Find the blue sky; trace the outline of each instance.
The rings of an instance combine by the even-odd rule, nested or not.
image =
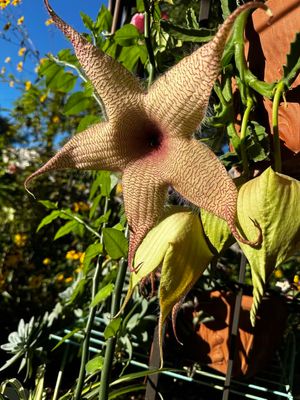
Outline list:
[[[18,18],[23,15],[25,17],[24,24],[34,45],[42,57],[49,52],[56,54],[59,50],[70,46],[68,42],[54,25],[46,26],[45,22],[49,17],[46,11],[42,0],[22,0],[22,3],[16,7],[9,5],[6,11],[8,11]],[[106,1],[98,0],[52,0],[51,5],[56,12],[79,31],[84,31],[85,29],[80,17],[80,10],[87,14],[94,20],[100,8],[102,3],[106,4]],[[34,70],[35,66],[35,62],[28,60],[24,65],[24,69],[21,73],[16,71],[16,64],[23,59],[18,54],[19,47],[0,39],[0,70],[4,65],[8,71],[25,80],[34,80],[35,76]],[[10,108],[14,100],[18,97],[19,93],[17,89],[9,87],[7,83],[0,83],[0,114],[3,114],[1,108]],[[0,9],[0,32],[5,24],[4,14]],[[12,59],[11,63],[5,65],[4,60],[8,55]]]

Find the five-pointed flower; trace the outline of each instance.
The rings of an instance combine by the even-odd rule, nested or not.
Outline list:
[[[205,209],[226,220],[234,236],[243,242],[248,242],[239,235],[235,225],[237,193],[235,185],[213,152],[193,138],[193,133],[203,118],[213,85],[219,74],[220,60],[226,41],[236,17],[244,10],[257,7],[268,9],[262,2],[246,3],[229,16],[220,28],[214,39],[185,58],[158,79],[146,93],[139,81],[121,65],[89,42],[58,16],[49,5],[48,0],[44,0],[50,15],[56,25],[72,43],[82,68],[104,103],[108,121],[95,125],[76,135],[49,161],[26,180],[25,187],[35,177],[51,170],[72,168],[121,171],[123,175],[124,203],[130,229],[129,264],[131,266],[136,249],[150,229],[159,221],[166,197],[168,186],[172,186],[182,195],[197,206]]]

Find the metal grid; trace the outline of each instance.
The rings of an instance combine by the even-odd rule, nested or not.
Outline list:
[[[230,393],[242,398],[260,400],[294,400],[292,389],[293,376],[294,372],[292,366],[294,361],[292,360],[285,366],[278,352],[271,364],[257,375],[249,380],[237,379],[232,379],[230,386]],[[160,373],[165,377],[168,377],[173,380],[187,382],[204,387],[210,388],[216,391],[216,395],[224,391],[225,376],[220,374],[209,368],[196,368],[191,377],[189,368],[185,367],[180,372],[164,371]],[[97,317],[95,319],[94,328],[91,333],[90,344],[89,349],[91,353],[99,353],[105,344],[104,334],[103,334],[105,326],[103,318]],[[147,355],[137,352],[138,344],[133,342],[134,353],[130,364],[134,367],[141,370],[149,370],[148,359]],[[74,339],[69,339],[64,342],[69,343],[75,346],[80,346],[80,341],[84,338],[83,334],[77,332],[73,336]],[[66,335],[72,331],[66,328],[61,334],[51,334],[49,338],[58,342]],[[294,354],[290,354],[289,357],[294,357]],[[287,367],[292,367],[287,372]],[[74,340],[78,338],[78,342]]]

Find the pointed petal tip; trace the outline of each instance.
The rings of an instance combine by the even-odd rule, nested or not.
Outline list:
[[[235,224],[228,221],[227,222],[233,235],[237,241],[250,246],[256,248],[260,246],[262,242],[262,230],[258,222],[257,221],[250,218],[258,232],[258,234],[257,239],[256,239],[252,241],[249,240],[240,235]]]
[[[268,20],[268,24],[271,24],[273,14],[270,8],[264,3],[260,1],[250,1],[250,2],[243,4],[230,14],[221,26],[215,37],[212,42],[218,48],[222,50],[224,46],[228,36],[232,28],[234,23],[239,15],[243,12],[247,10],[260,8],[264,10],[269,18]]]

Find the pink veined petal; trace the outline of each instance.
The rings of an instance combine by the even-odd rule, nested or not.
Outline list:
[[[47,9],[51,17],[56,25],[71,42],[74,47],[76,55],[85,73],[95,88],[104,103],[108,119],[112,121],[116,119],[121,113],[125,114],[132,105],[137,105],[140,101],[140,97],[144,92],[138,80],[118,62],[90,43],[74,29],[60,18],[54,11],[49,4],[48,0],[44,0]]]
[[[218,31],[214,39],[190,55],[184,58],[176,65],[158,79],[151,87],[148,94],[145,99],[145,104],[150,116],[160,121],[173,136],[191,137],[193,133],[204,117],[212,88],[220,72],[220,60],[228,37],[235,20],[243,11],[253,8],[262,8],[269,11],[268,7],[261,2],[254,1],[245,4],[238,8],[227,18]]]

